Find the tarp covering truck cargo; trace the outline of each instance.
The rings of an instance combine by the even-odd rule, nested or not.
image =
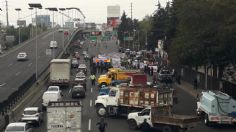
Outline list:
[[[50,76],[49,81],[50,85],[60,85],[69,86],[70,80],[70,75],[71,63],[70,59],[53,59],[50,64]]]

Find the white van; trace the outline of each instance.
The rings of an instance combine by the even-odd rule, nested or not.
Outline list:
[[[58,41],[50,41],[50,48],[57,48],[58,47],[57,42]]]
[[[49,102],[52,101],[60,101],[62,98],[61,92],[59,91],[48,91],[44,92],[44,93],[42,97],[42,101],[43,99],[42,104],[42,109],[44,109],[45,110],[48,105]]]

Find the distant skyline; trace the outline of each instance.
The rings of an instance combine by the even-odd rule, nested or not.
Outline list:
[[[22,10],[20,13],[20,18],[24,18],[27,22],[27,26],[31,21],[31,11],[27,8],[29,8],[28,3],[41,3],[43,7],[44,8],[50,7],[65,8],[72,7],[76,7],[80,8],[83,13],[84,13],[86,17],[85,22],[87,22],[106,23],[107,11],[107,6],[112,5],[118,5],[120,6],[121,16],[124,10],[129,18],[131,15],[131,1],[133,4],[133,18],[139,19],[139,20],[143,19],[146,15],[152,15],[157,8],[157,6],[158,0],[66,0],[68,1],[62,0],[8,0],[9,16],[9,24],[12,25],[16,25],[16,20],[17,22],[18,14],[16,10],[15,12],[15,8],[21,8]],[[4,23],[5,26],[6,24],[6,13],[5,0],[0,0],[0,7],[3,11],[0,11],[0,21]],[[38,15],[43,15],[48,14],[52,16],[52,12],[50,12],[44,9],[43,9],[38,11]],[[55,21],[60,24],[61,24],[61,16],[59,13],[55,13]],[[82,18],[82,16],[78,14],[80,13],[70,11],[70,15],[77,16],[81,18]],[[167,1],[171,1],[169,0],[159,0],[162,6],[165,6]],[[67,11],[64,13],[68,13]]]

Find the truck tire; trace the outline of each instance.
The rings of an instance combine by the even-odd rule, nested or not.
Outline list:
[[[37,127],[40,127],[41,125],[41,121],[39,120],[36,124]]]
[[[210,120],[209,122],[208,114],[205,114],[204,119],[204,123],[206,126],[210,126],[211,124]]]
[[[97,115],[101,117],[102,117],[106,116],[107,112],[104,106],[103,105],[99,105],[96,110],[97,110]]]
[[[131,120],[128,120],[129,129],[134,130],[136,130],[138,128],[137,123],[134,119],[129,119]]]
[[[172,132],[172,128],[169,126],[167,125],[162,127],[162,132]]]

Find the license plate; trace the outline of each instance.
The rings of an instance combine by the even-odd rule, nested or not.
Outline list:
[[[78,93],[75,95],[80,96],[80,94]]]

